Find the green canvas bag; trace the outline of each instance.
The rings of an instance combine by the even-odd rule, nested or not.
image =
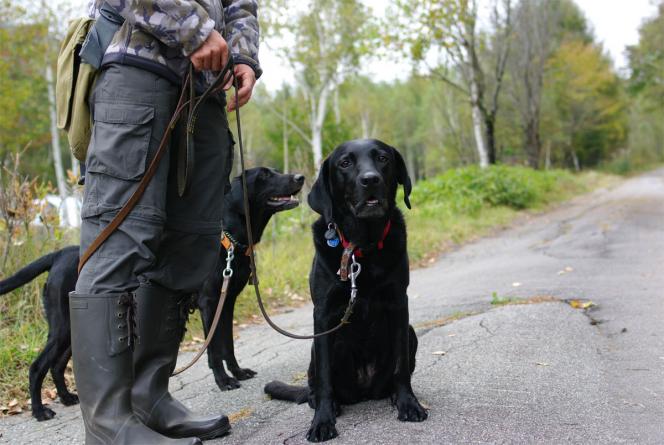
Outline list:
[[[86,63],[81,63],[79,52],[91,28],[95,22],[92,18],[77,18],[71,21],[65,37],[61,45],[57,61],[56,80],[56,103],[57,127],[66,131],[70,147],[73,154],[77,159],[84,162],[91,136],[92,120],[88,100],[97,76],[97,69]]]

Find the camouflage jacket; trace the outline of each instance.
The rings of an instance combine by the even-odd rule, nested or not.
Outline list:
[[[250,65],[259,77],[262,73],[258,60],[259,30],[257,15],[257,0],[105,0],[108,5],[112,7],[126,20],[111,42],[104,56],[102,64],[119,63],[137,66],[158,73],[178,84],[186,69],[189,55],[193,52],[205,41],[212,30],[216,29],[227,41],[232,56],[235,62]],[[96,18],[104,0],[90,0],[90,17]],[[208,78],[212,73],[206,73]]]

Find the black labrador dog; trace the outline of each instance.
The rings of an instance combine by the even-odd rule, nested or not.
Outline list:
[[[324,161],[319,175],[308,197],[309,206],[322,216],[312,225],[315,251],[310,278],[310,286],[314,309],[314,332],[320,333],[335,327],[345,313],[351,292],[350,280],[342,281],[340,275],[344,275],[344,256],[351,263],[356,260],[362,267],[357,282],[357,300],[348,325],[333,333],[314,339],[308,373],[308,387],[299,387],[273,381],[265,386],[265,392],[273,398],[301,403],[307,401],[316,412],[306,438],[313,442],[325,441],[338,436],[335,425],[341,404],[351,404],[370,399],[381,399],[390,396],[398,411],[398,420],[421,422],[429,416],[411,389],[411,376],[415,368],[417,341],[415,332],[409,324],[407,289],[409,282],[409,266],[406,247],[406,229],[402,213],[396,206],[395,200],[398,184],[403,185],[405,204],[410,208],[409,196],[411,184],[403,159],[396,149],[378,140],[354,140],[341,145]]]
[[[0,282],[0,295],[5,294],[29,282],[45,271],[50,271],[43,290],[42,300],[49,328],[47,343],[30,367],[29,378],[32,414],[39,421],[52,419],[56,412],[42,405],[41,392],[43,380],[50,369],[61,402],[68,406],[78,403],[78,397],[67,389],[63,373],[71,356],[69,305],[68,295],[75,287],[79,257],[79,246],[70,246],[47,255],[26,266],[14,275]],[[230,191],[225,197],[224,220],[225,234],[233,239],[235,254],[232,264],[233,274],[218,327],[208,348],[209,365],[221,390],[228,390],[240,387],[239,380],[244,380],[257,375],[254,371],[239,366],[234,353],[232,323],[236,299],[246,285],[250,275],[249,259],[245,254],[249,248],[246,234],[241,178],[237,177],[232,182]],[[296,207],[300,203],[292,196],[298,194],[304,182],[304,175],[282,174],[272,169],[260,167],[247,170],[247,185],[254,242],[258,243],[270,219],[275,213]],[[226,249],[221,249],[217,265],[200,290],[194,297],[196,306],[200,309],[203,326],[206,336],[211,325],[219,298],[222,279],[222,271],[226,265]],[[224,368],[224,361],[233,377],[229,376]]]

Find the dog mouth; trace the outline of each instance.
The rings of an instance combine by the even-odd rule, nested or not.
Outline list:
[[[267,204],[273,208],[279,211],[291,209],[297,207],[299,204],[299,199],[292,195],[284,195],[282,196],[273,196],[268,199]]]
[[[356,204],[352,206],[353,212],[357,217],[363,218],[382,217],[386,210],[386,201],[374,195],[371,195],[366,198],[361,200]]]

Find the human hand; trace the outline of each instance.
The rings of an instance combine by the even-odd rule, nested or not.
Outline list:
[[[239,64],[234,66],[234,72],[237,79],[238,89],[236,93],[240,108],[250,100],[254,86],[256,82],[256,78],[254,70],[249,65],[243,64]],[[236,106],[236,98],[234,94],[228,103],[227,108],[228,112],[234,111]],[[229,84],[227,88],[231,88]]]
[[[209,35],[205,42],[192,53],[189,57],[194,67],[197,71],[206,70],[217,71],[221,71],[228,61],[229,52],[227,43],[218,31],[213,30]]]

